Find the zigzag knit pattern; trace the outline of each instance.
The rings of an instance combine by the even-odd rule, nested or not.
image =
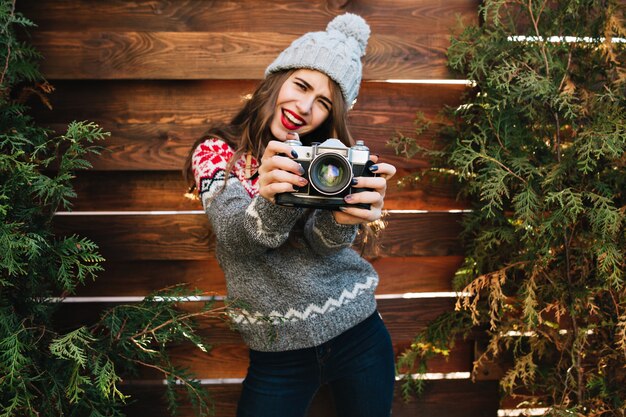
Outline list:
[[[330,298],[322,305],[310,304],[303,310],[297,310],[290,308],[286,313],[281,313],[275,310],[268,314],[263,314],[259,312],[252,313],[244,309],[239,314],[230,316],[237,323],[248,323],[252,324],[259,323],[267,324],[268,320],[275,324],[286,321],[291,321],[306,320],[316,315],[321,315],[334,310],[356,299],[359,295],[365,291],[376,287],[379,281],[377,277],[370,276],[365,283],[356,283],[352,290],[344,289],[339,298]]]

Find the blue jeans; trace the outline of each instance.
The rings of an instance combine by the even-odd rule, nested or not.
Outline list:
[[[376,312],[367,319],[333,339],[315,347],[282,352],[263,352],[250,350],[250,364],[238,406],[237,417],[304,417],[314,396],[320,387],[325,384],[329,385],[338,417],[386,417],[390,415],[395,380],[394,355],[390,336],[379,314]]]

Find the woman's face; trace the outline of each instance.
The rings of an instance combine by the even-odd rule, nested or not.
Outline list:
[[[296,132],[301,136],[313,131],[323,123],[329,116],[332,108],[330,80],[328,76],[318,71],[306,69],[300,69],[293,72],[287,80],[282,85],[278,95],[270,127],[272,135],[278,140],[286,141],[288,132]]]

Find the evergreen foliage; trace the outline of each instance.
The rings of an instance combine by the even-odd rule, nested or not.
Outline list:
[[[92,122],[72,122],[60,137],[37,125],[28,114],[27,97],[37,97],[48,105],[46,95],[53,88],[43,80],[38,70],[39,55],[33,48],[16,37],[16,31],[34,26],[32,22],[15,11],[15,1],[0,0],[0,226],[0,416],[121,416],[128,397],[122,378],[136,376],[140,368],[157,369],[169,383],[166,387],[170,407],[174,412],[183,395],[189,399],[198,415],[208,415],[213,411],[207,391],[185,370],[173,365],[166,348],[173,343],[192,343],[205,352],[208,348],[197,335],[195,317],[219,316],[219,311],[208,303],[194,312],[186,312],[178,308],[178,303],[198,294],[183,287],[170,288],[133,305],[121,305],[103,312],[98,321],[73,328],[60,327],[59,313],[63,307],[58,298],[73,294],[81,284],[94,279],[102,269],[103,258],[94,242],[76,235],[61,237],[55,235],[52,222],[58,208],[69,210],[75,194],[71,183],[75,171],[90,168],[87,155],[99,152],[96,143],[109,135]]]
[[[512,396],[523,407],[548,407],[547,415],[623,416],[626,405],[626,291],[625,274],[626,234],[626,42],[624,1],[552,0],[485,0],[480,7],[480,26],[467,26],[453,38],[448,53],[448,66],[475,84],[461,106],[449,111],[452,126],[440,133],[445,145],[430,153],[435,168],[454,173],[460,181],[461,195],[471,204],[472,212],[465,216],[463,238],[466,260],[453,282],[460,293],[455,312],[439,319],[420,335],[398,363],[404,372],[424,369],[434,346],[441,351],[470,329],[484,329],[488,339],[487,349],[475,362],[474,372],[493,360],[505,363],[507,370],[499,382],[504,396]],[[405,389],[416,382],[406,380]]]

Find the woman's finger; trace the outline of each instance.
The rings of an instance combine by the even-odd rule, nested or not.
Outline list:
[[[348,205],[341,207],[341,211],[339,212],[337,217],[342,217],[337,219],[338,222],[345,224],[355,224],[366,223],[371,222],[377,220],[381,217],[382,212],[379,208],[374,208],[366,209],[355,206]]]
[[[289,146],[277,141],[271,141],[268,145],[261,160],[261,165],[259,168],[259,175],[264,174],[276,170],[282,170],[291,172],[297,175],[301,175],[305,172],[300,163],[293,160],[297,157],[297,153]]]
[[[282,193],[293,192],[294,190],[293,185],[289,183],[285,182],[275,182],[259,188],[259,194],[266,199],[270,201],[274,202],[276,194]]]
[[[368,189],[377,191],[384,196],[387,186],[387,182],[385,178],[381,177],[358,177],[353,180],[352,187],[356,189]],[[362,192],[361,190],[358,192]]]
[[[351,205],[358,204],[368,204],[374,207],[382,207],[383,198],[381,194],[375,191],[365,191],[361,192],[350,194],[344,197],[345,202]]]
[[[284,170],[276,169],[267,173],[259,178],[260,186],[266,186],[270,184],[277,183],[287,183],[292,185],[297,188],[305,186],[308,182],[305,178]],[[289,191],[295,191],[293,189]]]
[[[396,172],[396,168],[392,165],[387,163],[378,163],[371,166],[370,171],[379,176],[387,180],[388,180],[394,176]]]
[[[273,140],[269,142],[266,148],[262,157],[262,160],[271,158],[278,155],[284,156],[292,158],[297,158],[297,153],[291,146],[280,141]]]

